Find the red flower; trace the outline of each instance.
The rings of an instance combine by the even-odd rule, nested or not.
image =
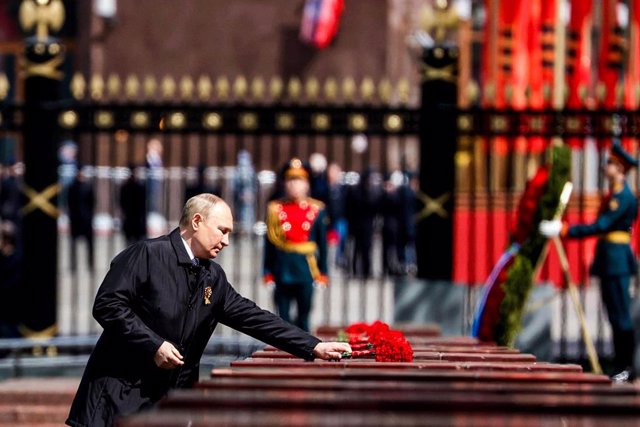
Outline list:
[[[397,361],[406,362],[411,362],[413,359],[413,352],[411,346],[401,331],[391,330],[388,324],[378,321],[376,321],[370,325],[363,323],[356,323],[351,325],[345,330],[349,335],[349,342],[352,346],[352,353],[344,357],[365,357],[375,354],[376,361],[383,362],[393,362]],[[366,347],[373,350],[359,350]]]

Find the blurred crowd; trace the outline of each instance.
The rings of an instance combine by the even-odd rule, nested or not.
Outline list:
[[[323,154],[313,153],[308,159],[311,197],[324,203],[328,217],[327,244],[335,248],[335,258],[329,263],[351,277],[365,279],[373,277],[373,265],[382,265],[381,274],[390,276],[411,275],[416,272],[415,237],[414,218],[416,211],[417,176],[413,171],[399,170],[383,172],[367,166],[363,171],[344,171],[339,163],[329,163]],[[59,172],[61,191],[58,196],[58,205],[69,240],[69,263],[72,271],[78,267],[79,259],[86,260],[88,269],[94,268],[94,236],[96,228],[96,169],[78,162],[77,146],[72,140],[62,141],[59,152]],[[155,138],[147,142],[147,154],[145,165],[127,165],[126,176],[117,186],[116,202],[118,206],[115,227],[121,230],[128,245],[152,235],[150,221],[163,216],[164,173],[162,143]],[[11,159],[0,166],[0,225],[2,239],[0,243],[0,273],[3,278],[0,288],[0,336],[14,336],[12,325],[16,314],[12,313],[11,302],[19,288],[21,266],[20,209],[24,202],[21,187],[24,165]],[[238,154],[232,177],[223,183],[216,177],[211,176],[206,165],[200,165],[194,174],[186,178],[182,187],[185,200],[196,194],[207,192],[226,197],[234,212],[238,234],[247,235],[257,231],[264,218],[259,217],[259,202],[262,188],[249,151],[241,150]],[[373,262],[374,239],[381,239],[381,259]],[[280,191],[277,182],[270,198],[277,197]],[[87,256],[78,259],[78,250],[82,246]]]

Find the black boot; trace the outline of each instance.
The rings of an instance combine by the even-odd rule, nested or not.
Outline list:
[[[633,330],[629,331],[623,330],[625,331],[614,331],[615,363],[614,362],[615,372],[611,378],[614,383],[625,383],[634,381],[636,377],[635,366],[634,368],[635,346],[635,335]]]

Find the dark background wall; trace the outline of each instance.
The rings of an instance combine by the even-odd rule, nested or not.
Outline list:
[[[270,77],[276,75],[286,78],[290,75],[323,77],[327,76],[360,78],[366,75],[376,78],[385,75],[386,68],[388,0],[347,0],[341,23],[341,30],[333,45],[323,50],[316,50],[301,43],[298,39],[303,0],[139,0],[118,2],[117,16],[110,32],[109,25],[94,16],[91,38],[91,55],[90,71],[100,73],[170,75],[225,75],[232,77],[237,75]]]

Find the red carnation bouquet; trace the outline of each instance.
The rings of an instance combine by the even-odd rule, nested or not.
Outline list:
[[[339,340],[349,342],[353,352],[344,354],[343,357],[358,358],[375,357],[376,362],[411,362],[413,359],[413,351],[409,343],[401,331],[393,330],[384,322],[376,321],[371,324],[361,322],[352,324],[339,334]]]

